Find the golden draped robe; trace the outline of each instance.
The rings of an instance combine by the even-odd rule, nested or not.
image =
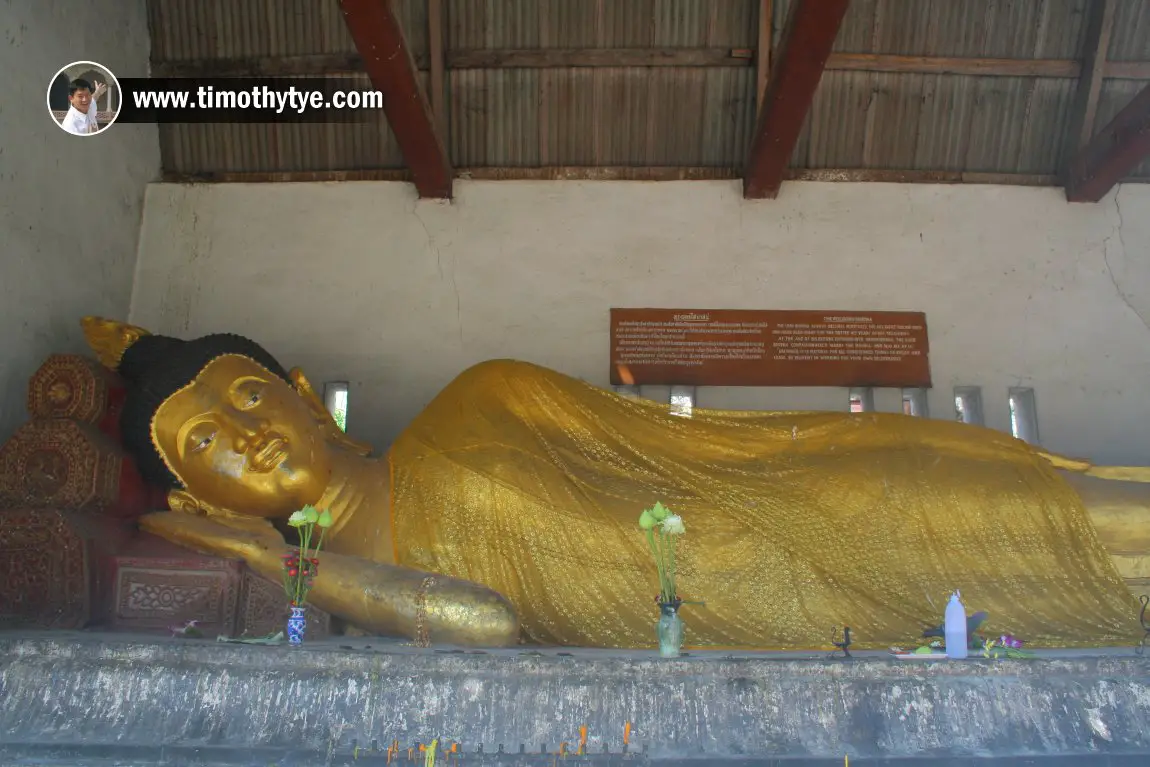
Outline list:
[[[968,612],[987,610],[986,635],[1012,634],[1037,647],[1127,645],[1138,639],[1137,604],[1099,541],[1080,498],[1033,447],[995,430],[893,414],[695,411],[690,417],[674,416],[666,405],[630,399],[526,362],[492,361],[468,369],[443,390],[401,435],[389,453],[392,476],[392,530],[397,563],[483,583],[507,596],[519,611],[524,633],[536,642],[593,647],[653,647],[658,576],[638,522],[640,512],[659,500],[683,517],[687,531],[680,544],[678,585],[683,605],[687,646],[703,648],[827,649],[835,627],[850,626],[858,648],[913,644],[925,627],[939,625],[950,593],[959,589]]]

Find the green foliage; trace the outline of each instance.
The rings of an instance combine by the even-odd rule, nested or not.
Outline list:
[[[658,501],[653,507],[642,512],[639,519],[639,527],[645,535],[655,560],[660,586],[659,601],[663,603],[677,603],[678,599],[676,580],[676,562],[678,539],[686,532],[682,519]]]
[[[303,606],[318,571],[319,562],[318,557],[326,532],[333,524],[334,520],[329,510],[320,511],[310,504],[297,511],[288,519],[288,524],[297,529],[299,536],[299,546],[283,557],[283,582],[285,593],[293,606]],[[314,547],[311,546],[317,526],[320,530],[319,540]]]

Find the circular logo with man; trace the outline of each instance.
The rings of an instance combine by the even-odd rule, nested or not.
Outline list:
[[[71,135],[90,136],[102,132],[115,122],[121,106],[121,91],[118,81],[109,69],[95,62],[77,61],[62,67],[50,81],[47,96],[47,105],[53,121],[63,130]]]

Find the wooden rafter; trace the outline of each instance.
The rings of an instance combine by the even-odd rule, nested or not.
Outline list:
[[[460,175],[474,180],[493,181],[523,180],[540,181],[637,181],[652,182],[734,180],[741,177],[741,171],[727,166],[625,166],[467,167],[459,169]],[[851,169],[792,169],[787,170],[786,179],[834,183],[872,183],[974,185],[1056,187],[1060,185],[1058,177],[1052,174],[1046,175],[949,171]],[[410,181],[410,172],[406,169],[320,171],[163,173],[165,183],[189,184],[206,183],[270,183],[396,181]]]
[[[1116,0],[1092,0],[1087,21],[1087,28],[1078,86],[1061,158],[1060,166],[1066,173],[1070,161],[1081,148],[1087,145],[1093,132],[1105,72],[1107,56],[1114,22]]]
[[[770,49],[678,48],[674,49],[633,49],[451,50],[444,53],[444,70],[524,68],[535,69],[667,67],[730,68],[760,67],[769,75]],[[1079,78],[1082,71],[1081,61],[1073,59],[1015,59],[972,57],[936,57],[880,54],[832,53],[826,64],[826,71],[848,71],[1069,79]],[[158,61],[152,63],[152,76],[177,78],[248,77],[279,77],[297,75],[333,75],[363,73],[363,58],[357,54],[305,54],[300,55]],[[1104,64],[1103,77],[1107,79],[1150,80],[1150,61],[1109,61]],[[420,69],[432,69],[431,51],[418,57],[416,63]]]
[[[383,93],[385,113],[408,166],[420,197],[451,199],[453,190],[453,172],[443,142],[438,133],[427,97],[419,83],[417,69],[393,9],[391,0],[340,0],[345,21],[373,86]]]
[[[772,74],[758,121],[745,169],[744,182],[744,197],[750,199],[776,198],[839,29],[851,0],[794,0],[779,52],[772,64]]]
[[[770,68],[771,48],[773,37],[773,23],[774,7],[773,0],[759,0],[759,18],[758,41],[756,63],[756,114],[762,108],[770,75]]]
[[[1077,154],[1071,163],[1066,183],[1066,198],[1072,202],[1098,202],[1136,166],[1150,154],[1150,85],[1148,85],[1104,128]]]

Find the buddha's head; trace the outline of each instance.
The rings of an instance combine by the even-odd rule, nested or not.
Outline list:
[[[294,386],[292,377],[264,348],[244,337],[228,334],[210,335],[188,341],[141,332],[124,334],[123,326],[86,320],[85,329],[94,348],[99,339],[123,337],[127,343],[116,368],[129,386],[121,418],[122,440],[146,480],[171,490],[182,504],[265,518],[285,517],[305,505],[318,502],[332,474],[333,449],[338,449],[312,403]],[[306,394],[314,395],[303,378]]]

